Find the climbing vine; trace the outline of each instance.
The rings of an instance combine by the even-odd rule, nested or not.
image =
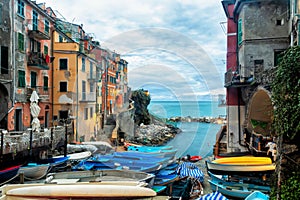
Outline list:
[[[281,59],[276,69],[274,79],[271,85],[272,95],[272,99],[274,107],[274,117],[272,125],[274,130],[280,139],[280,143],[277,154],[278,158],[276,168],[277,174],[274,183],[276,184],[273,189],[271,195],[271,199],[297,199],[300,195],[300,190],[299,161],[299,154],[300,124],[300,56],[300,46],[293,46],[286,50]],[[288,146],[290,149],[294,144],[297,148],[287,150]],[[291,152],[289,156],[287,154],[288,150]]]

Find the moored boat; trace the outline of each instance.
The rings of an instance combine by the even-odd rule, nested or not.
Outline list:
[[[206,164],[207,170],[215,174],[236,174],[255,173],[270,172],[274,171],[276,166],[273,162],[273,164],[258,164],[256,165],[252,164],[248,165],[244,164],[225,164],[215,163],[217,162],[206,161]]]
[[[127,149],[127,151],[135,151],[148,153],[153,152],[160,152],[166,150],[170,150],[174,148],[171,146],[128,146]]]
[[[21,165],[19,172],[20,174],[23,173],[25,179],[30,180],[34,179],[35,180],[40,179],[46,176],[47,173],[49,169],[50,165],[51,164],[43,164],[31,163],[26,164],[28,165],[22,166]]]
[[[11,180],[18,175],[18,172],[21,166],[19,165],[11,167],[1,170],[0,171],[0,185],[4,184],[9,181]]]
[[[209,180],[208,181],[213,191],[217,191],[228,197],[239,198],[244,199],[250,194],[254,191],[260,191],[264,193],[268,193],[270,192],[270,188],[269,186],[265,186],[253,184],[244,183],[236,182],[232,182],[224,180],[223,178],[214,174],[210,172],[208,172],[211,179]]]
[[[42,199],[52,199],[56,198],[63,199],[105,199],[109,198],[113,199],[124,198],[128,199],[152,197],[156,196],[156,192],[149,188],[139,186],[114,184],[107,185],[99,183],[83,183],[81,184],[26,184],[10,185],[6,185],[1,188],[2,193],[1,200],[11,200]]]
[[[269,196],[259,191],[255,191],[253,192],[244,199],[246,200],[268,200],[269,198]]]
[[[222,164],[245,165],[267,165],[272,164],[272,162],[271,158],[267,157],[263,157],[247,156],[240,156],[238,157],[232,157],[220,158],[213,161],[211,162],[216,163]]]

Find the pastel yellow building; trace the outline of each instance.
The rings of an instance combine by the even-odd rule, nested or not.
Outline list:
[[[57,21],[57,29],[54,33],[53,54],[55,58],[53,64],[53,119],[57,121],[60,124],[70,124],[68,130],[69,138],[69,142],[76,141],[89,141],[95,138],[97,129],[96,120],[96,86],[97,80],[96,76],[97,62],[92,54],[89,54],[89,45],[84,45],[90,38],[86,36],[84,31],[80,25],[73,24],[61,21]]]

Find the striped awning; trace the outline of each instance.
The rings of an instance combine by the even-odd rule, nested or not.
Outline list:
[[[229,200],[219,192],[212,192],[214,193],[207,194],[203,196],[202,196],[196,200]]]
[[[201,182],[205,181],[204,180],[204,173],[194,164],[190,162],[182,162],[178,167],[176,171],[179,176],[182,177],[192,177],[197,179]]]

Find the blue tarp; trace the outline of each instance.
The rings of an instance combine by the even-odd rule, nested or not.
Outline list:
[[[194,164],[190,162],[182,162],[178,167],[176,171],[177,173],[180,177],[187,177],[185,176],[193,177],[197,179],[202,183],[203,183],[204,179],[204,173]]]
[[[197,199],[198,200],[229,200],[219,192],[212,192],[214,193],[207,194]]]

